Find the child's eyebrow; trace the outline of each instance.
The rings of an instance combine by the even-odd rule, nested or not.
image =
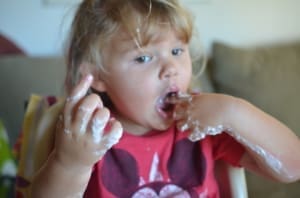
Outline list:
[[[123,39],[119,38],[120,43],[118,41],[114,47],[118,52],[126,54],[137,52],[142,53],[146,52],[145,51],[144,46],[142,46],[139,44],[138,44],[137,40],[130,38],[125,38]],[[117,45],[121,43],[123,44],[119,45]]]

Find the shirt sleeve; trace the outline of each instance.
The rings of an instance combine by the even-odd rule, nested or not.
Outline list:
[[[241,158],[245,152],[245,148],[231,136],[224,132],[223,133],[215,136],[212,136],[213,142],[213,156],[215,160],[223,160],[227,162],[233,166],[239,167]]]

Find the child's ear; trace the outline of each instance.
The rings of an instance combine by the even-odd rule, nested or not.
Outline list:
[[[82,63],[80,66],[80,72],[81,76],[85,76],[89,74],[92,74],[94,80],[93,81],[91,87],[95,90],[99,92],[105,92],[106,90],[106,83],[102,80],[99,77],[99,71],[100,70],[96,69],[96,66],[90,63]]]
[[[91,86],[93,89],[99,92],[105,92],[106,90],[106,84],[103,80],[99,79],[100,78],[96,75],[97,76],[93,75],[94,77],[94,79]]]

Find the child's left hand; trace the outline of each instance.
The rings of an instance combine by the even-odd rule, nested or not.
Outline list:
[[[177,128],[183,131],[189,129],[191,133],[189,137],[192,141],[196,141],[202,139],[207,135],[215,135],[229,128],[229,124],[228,119],[231,114],[232,109],[234,101],[234,97],[222,94],[202,93],[201,94],[191,95],[185,95],[182,98],[179,96],[176,102],[176,106],[174,114],[174,118],[177,122]]]

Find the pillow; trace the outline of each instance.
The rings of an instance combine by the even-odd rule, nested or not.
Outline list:
[[[230,46],[220,43],[213,44],[213,61],[211,71],[211,76],[215,85],[216,91],[229,94],[246,99],[283,122],[300,136],[300,125],[299,121],[300,115],[300,107],[299,103],[300,99],[300,43],[254,48],[239,48]]]
[[[300,107],[299,103],[300,99],[300,43],[254,48],[239,48],[220,43],[213,44],[212,63],[209,69],[211,70],[211,77],[214,83],[216,91],[229,94],[246,99],[283,122],[288,126],[300,137]],[[299,191],[299,183],[285,184],[285,185],[267,180],[248,173],[247,178],[249,197],[298,197]]]
[[[0,34],[0,55],[4,55],[15,54],[23,55],[25,54],[21,48],[17,46],[14,42],[4,36]]]
[[[209,72],[206,68],[207,62],[206,64],[206,60],[202,59],[197,59],[195,62],[194,60],[192,65],[193,67],[193,74],[190,88],[192,92],[214,92],[214,89],[210,79]]]
[[[24,117],[22,129],[19,140],[16,150],[15,150],[18,162],[18,166],[15,189],[17,197],[29,197],[30,191],[30,184],[32,180],[33,176],[40,168],[44,164],[53,148],[54,140],[54,133],[56,125],[56,122],[64,104],[64,98],[48,97],[33,94],[30,98],[28,104]]]

